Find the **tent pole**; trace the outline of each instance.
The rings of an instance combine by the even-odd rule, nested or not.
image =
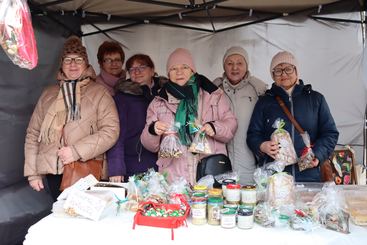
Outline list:
[[[367,159],[367,103],[366,105],[364,119],[363,137],[363,165],[366,169]]]

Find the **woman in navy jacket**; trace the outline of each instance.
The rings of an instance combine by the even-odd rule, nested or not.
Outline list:
[[[311,85],[304,85],[303,81],[298,79],[297,61],[291,53],[285,51],[279,53],[274,56],[271,63],[270,70],[274,82],[271,89],[266,92],[259,100],[254,109],[247,134],[247,144],[257,157],[260,164],[273,161],[275,156],[278,152],[279,148],[278,144],[270,139],[271,135],[275,129],[271,126],[277,118],[283,119],[285,123],[284,129],[290,133],[298,158],[305,146],[301,137],[276,100],[274,96],[280,96],[289,110],[300,125],[310,136],[312,147],[315,157],[312,162],[313,167],[300,172],[297,164],[287,166],[285,170],[294,176],[297,182],[320,182],[320,170],[319,166],[327,159],[334,149],[338,139],[339,134],[332,116],[324,96],[319,92],[312,90]]]

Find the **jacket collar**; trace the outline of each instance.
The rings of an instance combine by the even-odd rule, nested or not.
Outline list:
[[[300,78],[299,83],[300,84],[296,84],[293,90],[291,95],[292,97],[296,97],[300,95],[305,93],[307,94],[311,92],[312,88],[312,87],[310,84],[304,85],[304,83]],[[267,95],[274,96],[278,95],[279,96],[283,98],[287,98],[289,97],[287,93],[282,87],[278,86],[274,83],[273,82],[271,89],[266,92]]]
[[[237,90],[241,89],[250,83],[250,79],[249,79],[251,76],[250,71],[247,71],[246,75],[244,77],[239,83],[235,85],[231,84],[228,78],[225,73],[223,73],[223,77],[222,82],[223,89]]]

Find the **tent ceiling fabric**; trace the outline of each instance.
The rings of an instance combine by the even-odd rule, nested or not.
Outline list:
[[[213,15],[226,15],[228,9],[237,9],[237,11],[247,11],[251,9],[255,11],[278,13],[288,13],[305,9],[313,8],[317,8],[321,5],[325,6],[344,2],[348,2],[348,6],[362,6],[363,0],[296,0],[246,0],[204,0],[200,1],[190,0],[165,0],[160,1],[138,0],[75,0],[71,1],[39,0],[33,0],[28,2],[41,5],[46,4],[48,10],[57,11],[72,11],[81,10],[96,13],[101,13],[119,16],[132,17],[157,16],[177,14],[186,10],[192,10],[201,8],[205,14],[206,6]]]

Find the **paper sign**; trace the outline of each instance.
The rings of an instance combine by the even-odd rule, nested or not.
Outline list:
[[[94,196],[78,190],[73,190],[73,191],[69,193],[68,197],[63,207],[64,207],[65,210],[70,209],[71,209],[76,213],[87,218],[91,219],[95,221],[98,221],[107,203],[106,201]]]

